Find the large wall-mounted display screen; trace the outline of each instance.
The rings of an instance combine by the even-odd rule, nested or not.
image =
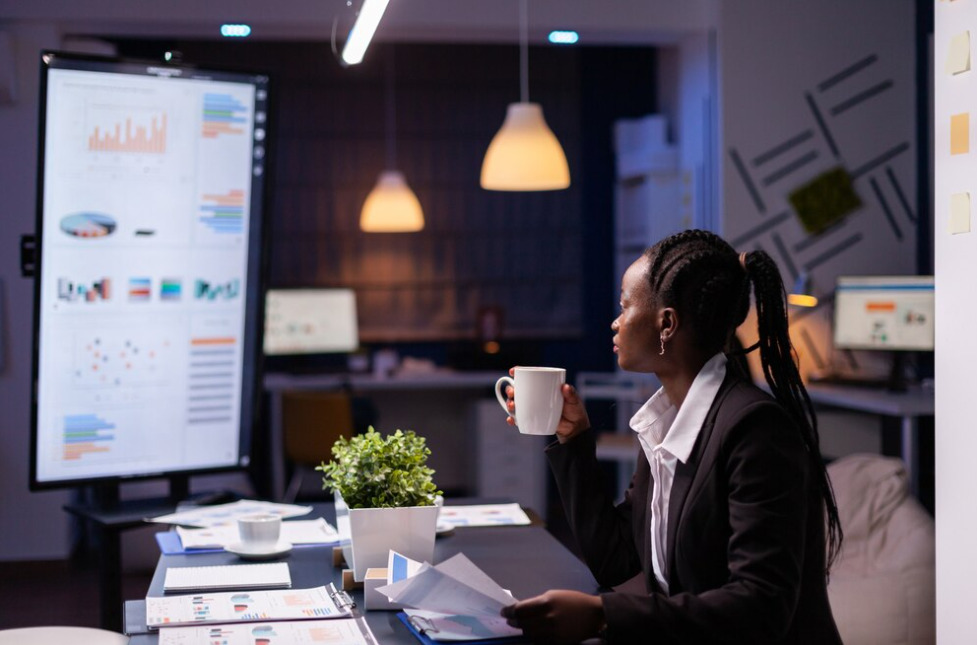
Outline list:
[[[262,315],[261,236],[267,146],[268,78],[263,75],[140,62],[99,59],[45,52],[42,57],[35,325],[34,403],[31,488],[62,486],[86,481],[209,471],[247,466],[257,398]]]

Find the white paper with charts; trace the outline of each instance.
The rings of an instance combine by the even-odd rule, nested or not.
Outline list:
[[[437,565],[424,564],[412,577],[378,588],[378,592],[388,597],[391,602],[410,608],[405,610],[415,627],[436,640],[472,640],[522,635],[520,630],[510,627],[500,615],[501,609],[517,600],[461,553]]]
[[[187,627],[168,627],[160,630],[158,645],[212,645],[216,643],[223,645],[291,645],[310,643],[327,643],[331,645],[376,645],[377,641],[364,620],[349,618],[333,620],[314,620],[291,622],[262,622],[242,624]]]
[[[216,624],[243,622],[313,619],[347,617],[351,615],[349,607],[336,601],[327,586],[308,589],[273,590],[206,593],[161,597],[146,597],[146,626],[152,629],[168,626]]]
[[[175,529],[180,538],[183,548],[187,550],[224,548],[239,541],[240,537],[238,527],[232,524],[200,528],[186,528],[179,526]],[[337,530],[322,517],[314,520],[298,520],[283,522],[281,528],[281,538],[292,544],[330,544],[339,542],[339,536]]]
[[[284,519],[308,514],[312,511],[312,507],[251,500],[239,500],[233,503],[197,507],[147,519],[152,522],[187,526],[206,527],[225,525],[234,525],[239,517],[254,514],[267,514],[278,515]]]

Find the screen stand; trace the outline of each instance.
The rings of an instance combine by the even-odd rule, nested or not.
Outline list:
[[[121,533],[127,529],[146,526],[145,519],[174,512],[178,503],[187,500],[189,491],[189,475],[169,476],[169,495],[164,498],[120,500],[119,482],[110,482],[89,486],[82,496],[83,503],[65,505],[65,510],[83,520],[94,529],[97,546],[97,555],[100,607],[100,626],[104,629],[121,632],[123,628],[121,573]]]
[[[908,352],[900,351],[891,351],[892,358],[889,377],[887,382],[886,389],[891,392],[895,392],[899,393],[907,391],[907,381],[906,376],[907,356]]]

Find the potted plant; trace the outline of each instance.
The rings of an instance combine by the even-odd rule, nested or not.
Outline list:
[[[439,508],[437,504],[440,494],[432,479],[434,471],[425,464],[430,453],[424,438],[411,431],[398,431],[383,438],[371,425],[366,433],[337,440],[331,450],[334,459],[317,467],[323,474],[323,489],[332,489],[336,498],[337,524],[344,556],[357,582],[363,581],[367,568],[386,567],[389,549],[395,550],[415,560],[432,561]]]

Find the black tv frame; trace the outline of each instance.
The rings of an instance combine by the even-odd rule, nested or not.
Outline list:
[[[95,507],[111,508],[119,502],[119,485],[125,482],[164,479],[169,480],[169,501],[174,503],[188,497],[190,476],[247,470],[253,462],[255,426],[260,422],[260,403],[262,398],[264,294],[267,278],[270,220],[274,171],[274,155],[276,99],[271,75],[263,70],[244,70],[178,61],[156,61],[131,58],[97,56],[45,50],[41,52],[40,77],[35,247],[33,276],[35,280],[31,394],[30,490],[37,491],[88,486],[93,490],[92,502]],[[242,345],[244,354],[237,458],[233,464],[195,468],[158,470],[69,479],[39,480],[37,471],[41,309],[41,292],[44,276],[44,191],[49,70],[63,67],[93,71],[113,71],[163,77],[178,75],[205,80],[232,80],[240,82],[250,78],[255,87],[266,92],[260,106],[266,115],[263,126],[267,134],[262,142],[265,152],[262,161],[263,172],[259,178],[252,173],[244,315],[245,321]]]

